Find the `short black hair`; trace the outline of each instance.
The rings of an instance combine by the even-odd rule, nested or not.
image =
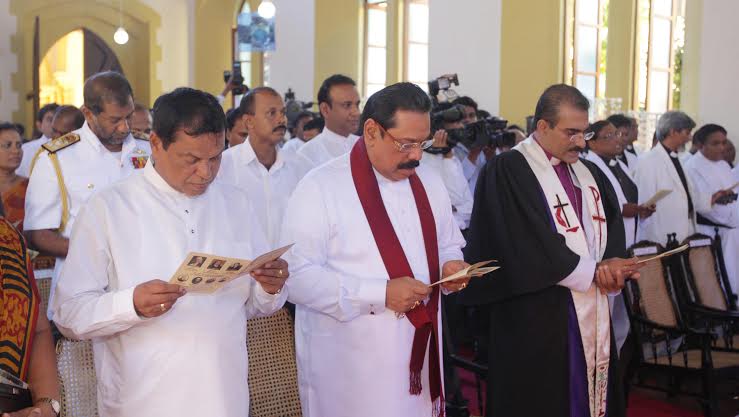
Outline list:
[[[243,114],[255,115],[255,107],[256,97],[260,94],[267,94],[279,97],[282,97],[276,90],[270,87],[265,86],[261,86],[252,89],[247,92],[241,99],[239,107],[242,113]]]
[[[36,120],[41,123],[44,117],[48,112],[52,112],[52,115],[60,106],[56,103],[50,103],[45,105],[40,108],[37,114]]]
[[[303,130],[311,130],[316,129],[320,131],[324,130],[325,124],[325,123],[324,119],[320,117],[317,117],[309,121],[304,125]]]
[[[240,107],[235,107],[228,110],[225,114],[226,126],[226,130],[230,131],[234,127],[236,122],[243,114]]]
[[[693,142],[703,145],[707,142],[709,136],[715,133],[720,132],[726,135],[728,131],[723,127],[716,124],[706,124],[697,130],[693,135]]]
[[[564,84],[556,84],[549,87],[543,92],[538,101],[536,106],[533,124],[535,130],[539,120],[545,120],[553,127],[558,123],[559,117],[559,109],[562,104],[567,104],[583,111],[588,111],[590,107],[588,99],[576,88],[572,86]]]
[[[1,133],[7,130],[11,130],[14,131],[20,135],[21,133],[18,129],[15,123],[9,122],[0,122],[0,133]]]
[[[25,132],[25,128],[23,124],[19,123],[14,123],[16,129],[22,137],[24,136]]]
[[[169,93],[164,94],[155,101],[153,111],[153,130],[161,140],[165,149],[173,142],[177,131],[182,130],[188,135],[193,136],[210,133],[223,133],[225,129],[225,116],[221,106],[213,95],[199,90],[185,87],[180,87]]]
[[[72,119],[74,130],[81,128],[85,121],[84,115],[77,107],[70,105],[62,105],[55,111],[54,118],[61,117],[72,117]]]
[[[414,83],[406,82],[401,82],[386,87],[375,93],[368,99],[360,118],[359,129],[362,130],[367,120],[372,119],[386,130],[395,127],[395,118],[396,112],[400,110],[413,111],[421,113],[429,113],[432,105],[430,98],[423,90]]]
[[[633,120],[627,116],[623,114],[614,114],[605,119],[612,124],[617,128],[627,127],[631,127],[633,123]]]
[[[467,96],[461,96],[454,100],[452,104],[456,104],[471,107],[475,109],[476,112],[478,110],[478,106],[477,102],[472,99],[471,97]]]
[[[128,105],[129,99],[133,99],[133,91],[127,79],[120,73],[113,71],[105,71],[93,75],[86,80],[83,88],[84,104],[93,114],[100,114],[104,109],[103,107],[104,103],[114,103],[120,106]]]
[[[592,123],[589,126],[585,131],[585,133],[588,133],[593,132],[594,134],[593,138],[590,140],[597,140],[600,133],[604,128],[610,124],[614,124],[609,120],[603,120]]]
[[[325,102],[331,107],[330,89],[335,86],[342,85],[347,85],[356,86],[355,81],[351,78],[347,76],[339,74],[334,74],[324,80],[320,87],[318,91],[317,98],[318,105]]]

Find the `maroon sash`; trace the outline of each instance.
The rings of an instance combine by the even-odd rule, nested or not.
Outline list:
[[[350,164],[354,184],[380,254],[390,279],[402,277],[413,277],[413,273],[403,249],[393,227],[383,202],[377,180],[368,156],[364,139],[360,138],[352,149],[350,156]],[[429,369],[431,402],[441,406],[437,414],[443,415],[443,399],[438,346],[438,324],[439,286],[434,286],[430,301],[426,304],[421,304],[405,314],[415,329],[410,362],[410,394],[419,396],[422,390],[421,375],[426,350],[430,340],[429,355]],[[418,176],[414,174],[408,178],[417,208],[420,220],[431,283],[438,282],[440,274],[437,237],[434,218],[426,192]]]

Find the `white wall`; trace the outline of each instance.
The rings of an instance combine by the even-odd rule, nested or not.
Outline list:
[[[18,65],[17,55],[11,52],[11,37],[15,34],[17,25],[15,16],[10,14],[10,0],[0,0],[0,121],[10,121],[13,112],[18,110],[18,94],[13,89],[11,83],[11,75],[17,71]]]
[[[734,143],[739,145],[739,71],[739,47],[736,42],[739,38],[739,26],[735,23],[739,14],[739,0],[708,0],[703,2],[699,97],[698,119],[700,123],[716,123],[725,127]]]
[[[273,0],[276,7],[275,25],[276,35],[276,51],[270,54],[270,76],[269,85],[277,90],[280,94],[284,94],[288,88],[292,88],[296,95],[296,99],[303,101],[311,101],[313,96],[315,44],[315,0]]]
[[[434,78],[447,73],[458,73],[461,86],[453,88],[461,95],[469,95],[478,102],[480,108],[497,115],[499,111],[500,80],[501,20],[501,0],[429,0],[429,78]]]

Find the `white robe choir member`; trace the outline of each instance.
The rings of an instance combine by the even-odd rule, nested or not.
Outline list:
[[[420,164],[438,173],[448,191],[453,210],[453,214],[461,230],[466,230],[469,226],[473,205],[473,197],[463,172],[462,163],[455,157],[443,157],[445,155],[425,153],[422,158]]]
[[[705,219],[698,219],[697,231],[712,237],[715,237],[715,230],[717,226],[725,226],[718,227],[727,273],[733,292],[739,294],[739,235],[739,202],[735,201],[728,205],[715,204],[708,210],[698,210],[698,214]],[[711,194],[728,189],[735,183],[730,166],[724,160],[712,161],[708,159],[699,151],[687,162],[686,167],[687,174],[691,179],[696,188]],[[701,223],[714,223],[715,225],[705,224]]]
[[[232,185],[246,193],[253,207],[256,217],[261,225],[262,230],[272,248],[276,248],[278,243],[280,230],[287,205],[288,199],[305,172],[305,164],[293,157],[287,157],[284,149],[276,148],[277,155],[274,163],[268,170],[260,163],[250,142],[249,138],[240,146],[227,149],[223,154],[218,179]]]
[[[134,287],[155,278],[168,281],[189,252],[201,252],[251,260],[268,249],[257,218],[253,215],[247,196],[233,187],[215,182],[200,196],[188,197],[172,188],[149,163],[142,174],[128,178],[95,195],[80,213],[71,238],[71,246],[58,286],[53,306],[56,323],[67,337],[92,339],[98,385],[98,403],[101,417],[218,416],[249,416],[249,404],[246,320],[251,317],[270,314],[282,307],[287,295],[286,287],[276,295],[270,295],[252,278],[243,276],[213,294],[189,293],[180,298],[168,312],[147,320],[137,315],[132,302]]]
[[[134,138],[130,133],[124,140],[121,152],[114,153],[106,149],[85,121],[81,128],[68,135],[79,135],[79,141],[55,152],[66,191],[66,207],[59,185],[59,178],[48,152],[44,151],[38,157],[29,180],[25,203],[25,214],[24,227],[26,231],[32,230],[59,229],[62,236],[69,238],[78,213],[89,198],[98,191],[121,179],[126,178],[144,166],[151,152],[149,142]],[[57,257],[55,262],[49,304],[50,309],[55,295],[57,280],[66,258]],[[48,310],[49,319],[54,319]]]
[[[643,204],[659,190],[671,190],[673,191],[656,204],[656,212],[648,218],[640,220],[638,231],[638,240],[649,240],[665,245],[668,240],[668,234],[675,233],[679,243],[695,232],[695,211],[710,211],[712,194],[692,186],[692,180],[686,175],[687,192],[674,163],[680,164],[677,154],[671,155],[661,143],[657,143],[652,149],[641,157],[637,166],[635,178],[639,192],[639,203]],[[694,210],[688,209],[691,204]]]
[[[326,126],[321,133],[311,140],[300,147],[297,151],[297,155],[303,159],[307,166],[311,169],[321,165],[337,157],[348,153],[352,148],[359,137],[353,134],[346,137],[340,135],[332,131]]]
[[[295,190],[288,205],[289,215],[284,223],[282,242],[296,242],[286,258],[291,266],[290,301],[296,303],[296,349],[301,400],[304,417],[356,416],[361,417],[428,417],[433,415],[434,405],[429,395],[429,354],[424,355],[421,377],[422,391],[419,395],[409,394],[409,361],[415,333],[414,327],[408,319],[398,319],[393,311],[384,308],[388,275],[353,179],[350,156],[346,154],[308,173]],[[376,178],[385,209],[415,278],[426,283],[430,282],[430,267],[424,244],[422,225],[409,179],[392,182],[375,171],[367,171]],[[461,259],[464,241],[451,211],[451,204],[441,179],[432,171],[418,167],[416,172],[428,197],[437,234],[439,266],[450,260]]]

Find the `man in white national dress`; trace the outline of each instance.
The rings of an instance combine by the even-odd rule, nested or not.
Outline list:
[[[282,242],[296,242],[288,259],[293,269],[290,301],[296,304],[296,346],[300,392],[304,417],[429,417],[443,415],[443,381],[441,357],[440,291],[457,291],[467,286],[468,277],[432,287],[428,285],[467,267],[461,252],[464,241],[452,213],[449,197],[442,181],[434,171],[418,167],[424,148],[430,146],[430,98],[412,83],[398,83],[375,93],[368,101],[361,118],[363,133],[350,152],[310,172],[299,184],[288,203],[288,213],[282,232]]]

